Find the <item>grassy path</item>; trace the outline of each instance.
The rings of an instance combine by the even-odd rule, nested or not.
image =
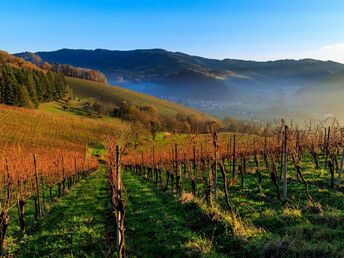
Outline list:
[[[59,202],[40,222],[38,227],[30,234],[29,234],[21,241],[17,251],[19,257],[106,257],[111,256],[111,249],[107,244],[109,236],[108,229],[111,228],[108,221],[111,211],[104,168],[81,180],[81,181],[70,190],[69,194],[62,198]]]
[[[212,239],[214,225],[208,225],[207,220],[194,205],[188,204],[182,204],[174,197],[167,193],[155,190],[153,185],[149,182],[128,171],[124,172],[124,183],[129,196],[127,207],[126,224],[127,229],[126,240],[128,257],[148,257],[152,258],[157,257],[223,257],[216,252]]]

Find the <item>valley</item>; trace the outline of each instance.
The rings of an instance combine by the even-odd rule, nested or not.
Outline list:
[[[63,49],[58,51],[48,52],[38,52],[34,54],[49,62],[66,63],[98,70],[105,74],[110,84],[116,85],[146,94],[161,98],[223,118],[229,116],[259,122],[270,122],[281,116],[300,122],[311,119],[321,120],[330,117],[337,117],[340,121],[344,119],[341,111],[343,107],[337,93],[343,91],[344,64],[333,62],[310,59],[292,60],[283,60],[262,62],[227,59],[220,60],[211,59],[158,49],[137,50],[129,51],[114,51],[101,49],[91,50],[83,50]],[[27,54],[16,54],[30,60]]]

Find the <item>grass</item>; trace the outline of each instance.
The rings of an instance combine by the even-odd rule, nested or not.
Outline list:
[[[104,166],[100,169],[81,181],[75,186],[70,191],[67,195],[60,199],[57,205],[44,217],[11,249],[16,257],[112,257],[113,253],[113,222],[109,222],[111,215],[111,209]]]
[[[89,99],[85,99],[83,100],[69,100],[67,104],[62,101],[49,102],[40,104],[39,109],[40,110],[49,113],[57,114],[72,117],[82,117],[92,119],[96,121],[106,121],[114,123],[123,123],[123,120],[114,117],[108,116],[101,116],[95,112],[96,111],[92,110],[89,112],[85,111],[84,106],[85,102],[88,102]]]
[[[175,114],[181,112],[186,114],[201,115],[201,112],[172,102],[136,92],[121,87],[104,84],[75,78],[67,77],[68,84],[72,89],[75,96],[82,98],[95,98],[100,101],[117,104],[117,105],[124,101],[126,101],[139,106],[149,105],[155,107],[161,115],[168,115]],[[209,116],[208,117],[216,120],[218,119],[213,117]]]
[[[127,248],[128,257],[226,257],[219,250],[214,236],[225,236],[224,232],[225,226],[217,228],[211,223],[211,219],[203,213],[199,207],[192,202],[183,204],[171,194],[155,190],[153,185],[149,182],[140,178],[129,171],[124,172],[124,182],[129,196],[127,206],[126,224],[127,230],[126,240]]]
[[[296,179],[296,173],[292,164],[288,163],[288,201],[281,201],[276,198],[276,193],[267,170],[261,168],[263,175],[263,194],[258,194],[257,187],[257,176],[249,167],[253,164],[248,163],[248,170],[244,177],[245,184],[241,187],[239,177],[235,184],[229,186],[230,197],[235,205],[240,220],[250,233],[243,236],[235,237],[230,232],[230,227],[227,227],[227,234],[217,230],[213,243],[216,251],[229,257],[344,257],[344,244],[342,240],[344,236],[344,191],[329,189],[329,171],[324,169],[323,156],[320,165],[322,169],[316,171],[310,157],[305,158],[303,164],[304,175],[309,184],[309,190],[315,202],[322,208],[322,212],[315,212],[311,209],[307,209],[309,206],[302,183]],[[222,214],[226,214],[227,209],[224,200],[224,194],[222,190],[222,180],[221,175],[218,171],[218,203],[215,207],[218,219],[223,221],[224,225],[228,224]],[[146,184],[150,188],[141,190],[153,195],[154,199],[145,206],[141,203],[141,207],[152,207],[151,212],[159,207],[154,195],[164,195],[165,193],[157,194],[153,184]],[[191,221],[198,221],[200,214],[209,214],[209,209],[202,204],[200,213],[196,215],[188,210],[183,216],[188,216]],[[202,240],[196,237],[197,241],[192,239],[192,245],[187,241],[183,246],[194,247],[202,243],[208,243],[212,238],[208,236]],[[191,180],[185,175],[182,181],[185,194],[191,192]],[[199,175],[197,180],[198,196],[204,196],[204,184]],[[198,222],[200,226],[197,233],[208,226],[209,221]],[[177,199],[169,200],[176,205]],[[141,214],[151,216],[150,212]],[[175,207],[176,214],[181,212]],[[149,199],[149,195],[145,193],[145,198]],[[212,228],[216,227],[213,220]],[[203,247],[198,249],[202,251]]]
[[[118,135],[122,132],[128,130],[129,126],[128,123],[115,119],[110,121],[101,119],[97,119],[87,118],[73,115],[67,115],[62,111],[51,113],[40,110],[36,110],[0,105],[0,146],[14,145],[18,145],[23,148],[32,147],[58,148],[71,150],[83,148],[90,142],[101,142],[106,140],[110,136],[114,136]],[[42,106],[47,110],[55,110],[56,106],[53,102]]]

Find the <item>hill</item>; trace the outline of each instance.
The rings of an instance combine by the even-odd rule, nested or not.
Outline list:
[[[128,129],[129,127],[128,123],[115,119],[108,121],[100,119],[94,119],[77,116],[66,116],[62,114],[53,114],[44,111],[3,105],[0,105],[0,118],[2,122],[0,125],[0,141],[1,151],[5,150],[11,146],[19,146],[22,148],[46,148],[72,150],[78,150],[93,142],[104,142],[108,137],[113,136]]]
[[[306,109],[302,108],[303,102],[298,93],[309,92],[309,98],[322,99],[321,93],[325,91],[330,95],[336,95],[336,91],[341,89],[344,65],[336,62],[310,59],[292,60],[282,60],[262,62],[231,59],[218,60],[189,55],[184,53],[167,51],[162,49],[149,49],[126,51],[114,51],[102,49],[85,50],[62,49],[57,51],[45,52],[37,52],[36,55],[44,61],[69,64],[98,70],[104,73],[112,84],[119,85],[143,93],[163,98],[209,113],[222,117],[231,116],[257,121],[270,121],[277,117],[284,117],[299,120],[318,117],[323,118],[329,116],[341,116],[337,109],[331,108],[332,104],[330,99],[322,100],[321,104],[314,102],[312,107]],[[323,107],[330,107],[325,112]]]
[[[50,64],[42,59],[40,56],[34,53],[28,52],[25,52],[21,53],[16,55],[16,56],[34,64],[39,67],[43,69],[61,73],[66,76],[69,76],[99,82],[105,83],[108,81],[107,80],[104,74],[98,71],[84,68],[76,67],[73,66],[68,64],[58,64],[54,63]]]
[[[203,116],[201,112],[172,102],[130,90],[121,87],[98,83],[80,79],[68,77],[66,79],[68,84],[72,89],[75,96],[83,98],[93,98],[103,102],[112,103],[116,105],[120,105],[124,101],[129,102],[135,105],[139,106],[143,106],[148,105],[153,106],[157,110],[159,114],[164,115],[174,115],[180,112],[186,114]],[[215,117],[208,116],[204,115],[207,117],[217,120]]]
[[[65,80],[63,75],[52,71],[43,69],[31,63],[2,51],[0,51],[0,103],[2,103],[15,106],[38,107],[39,103],[60,99],[65,96],[66,92],[68,91]]]
[[[37,52],[34,59],[40,59],[51,63],[68,64],[98,70],[106,74],[112,82],[155,81],[166,78],[170,75],[187,70],[195,72],[194,76],[201,75],[207,75],[215,80],[238,76],[252,78],[252,79],[281,77],[285,79],[310,77],[314,75],[317,75],[322,77],[344,72],[344,65],[336,62],[310,59],[292,60],[282,60],[262,62],[231,59],[225,59],[221,60],[205,58],[197,56],[193,56],[178,52],[173,52],[161,49],[149,49],[126,51],[115,51],[102,49],[88,50],[60,49],[62,50],[47,52]],[[25,56],[25,53],[19,53],[18,56]]]

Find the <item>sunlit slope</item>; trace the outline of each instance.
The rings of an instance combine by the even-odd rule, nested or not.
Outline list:
[[[93,142],[103,142],[110,136],[114,136],[120,132],[124,131],[128,128],[128,124],[118,119],[111,119],[110,121],[99,119],[94,119],[77,116],[68,116],[61,114],[55,114],[37,110],[0,105],[0,151],[3,147],[16,145],[22,148],[41,147],[47,147],[63,149],[74,150]]]
[[[153,106],[157,109],[160,114],[175,114],[181,112],[187,114],[191,114],[198,115],[203,114],[198,111],[175,103],[161,99],[151,96],[143,94],[123,88],[89,81],[85,80],[67,77],[68,84],[73,90],[74,95],[85,98],[95,98],[101,101],[114,103],[119,105],[122,101],[126,101],[136,105],[141,106],[148,105]]]

